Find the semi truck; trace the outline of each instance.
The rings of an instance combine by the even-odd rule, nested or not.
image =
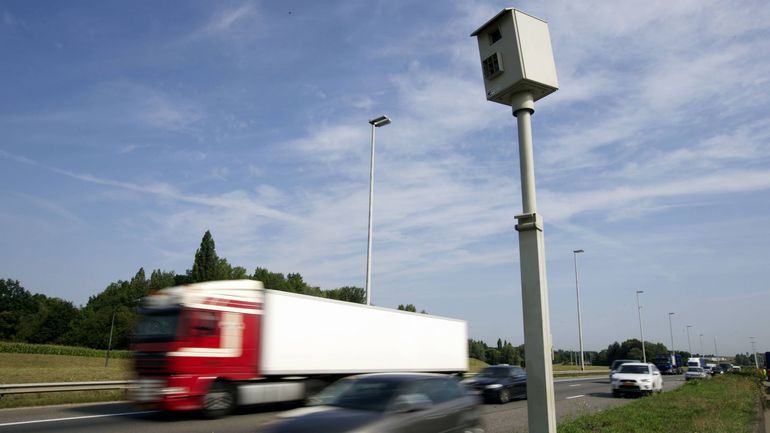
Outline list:
[[[468,370],[466,321],[265,289],[260,281],[251,280],[205,282],[162,289],[142,299],[132,347],[136,387],[129,392],[130,399],[143,406],[168,411],[199,410],[211,418],[226,415],[237,405],[244,405],[302,400],[338,378],[353,374],[377,372],[429,372],[457,374]]]
[[[682,374],[683,361],[681,354],[670,355],[672,354],[660,354],[655,357],[653,362],[656,367],[660,370],[662,374]]]

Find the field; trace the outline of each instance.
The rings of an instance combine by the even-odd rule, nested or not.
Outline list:
[[[51,355],[20,353],[0,353],[0,384],[25,383],[66,382],[120,380],[130,380],[130,359],[110,359],[107,367],[105,367],[105,359],[96,357]],[[7,395],[0,399],[0,408],[5,408],[70,403],[80,403],[100,401],[111,401],[124,399],[124,391],[118,390],[109,391],[67,392],[32,394]]]

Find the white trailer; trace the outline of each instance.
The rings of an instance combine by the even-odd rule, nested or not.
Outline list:
[[[374,372],[412,371],[453,373],[468,371],[467,326],[465,321],[435,316],[270,290],[265,290],[261,332],[261,373],[266,376],[286,375],[348,374]]]

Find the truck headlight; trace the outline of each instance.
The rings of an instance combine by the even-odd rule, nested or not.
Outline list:
[[[180,394],[184,394],[188,392],[187,388],[185,387],[167,387],[161,389],[160,393],[164,395]]]

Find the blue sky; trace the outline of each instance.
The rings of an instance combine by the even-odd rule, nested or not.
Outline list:
[[[0,249],[0,277],[18,279],[28,290],[83,303],[115,279],[129,279],[138,268],[186,271],[205,230],[211,229],[220,255],[252,272],[257,265],[282,273],[300,272],[308,283],[327,289],[347,285],[364,286],[368,200],[370,118],[387,113],[394,121],[377,135],[372,301],[381,307],[412,303],[434,314],[467,319],[471,337],[493,343],[499,336],[518,345],[523,340],[517,239],[514,216],[521,211],[515,121],[508,108],[485,100],[476,42],[468,35],[504,7],[518,7],[549,22],[560,90],[537,103],[533,121],[539,211],[544,219],[553,340],[556,348],[578,348],[572,249],[585,249],[579,260],[585,348],[599,350],[616,341],[639,337],[634,291],[641,289],[646,339],[669,343],[668,311],[673,313],[675,347],[687,350],[686,325],[690,325],[692,351],[712,351],[715,336],[721,353],[749,352],[751,335],[761,350],[770,350],[770,330],[766,319],[770,296],[770,103],[770,8],[762,1],[523,2],[408,1],[63,2],[4,1],[0,3]]]

